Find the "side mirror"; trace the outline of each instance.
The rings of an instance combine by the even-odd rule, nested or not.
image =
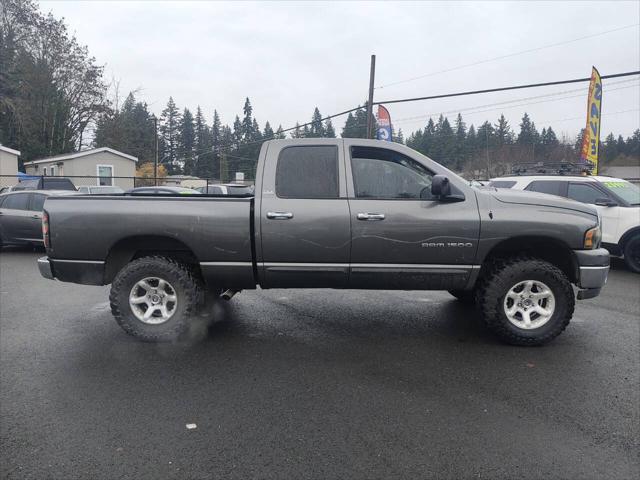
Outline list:
[[[599,198],[595,200],[595,205],[599,206],[610,207],[617,206],[616,202],[608,198]]]
[[[449,180],[446,176],[442,175],[435,175],[432,179],[431,190],[431,194],[435,197],[441,198],[449,196],[451,193],[451,186]]]

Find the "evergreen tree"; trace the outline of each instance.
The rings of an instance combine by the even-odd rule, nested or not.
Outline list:
[[[249,99],[247,96],[243,109],[244,116],[243,118],[241,132],[241,140],[248,142],[253,140],[254,134],[252,114],[253,110]]]
[[[602,160],[607,163],[612,161],[617,157],[619,153],[618,148],[618,144],[614,135],[610,133],[602,144],[601,147],[600,152],[602,156]]]
[[[459,113],[456,119],[455,124],[455,143],[453,155],[454,155],[454,161],[451,163],[460,171],[467,155],[466,142],[466,125],[462,118],[461,114]]]
[[[359,108],[355,112],[355,114],[349,113],[341,135],[344,138],[366,138],[367,134],[366,130],[367,124],[367,119],[366,108],[357,107]],[[376,128],[374,124],[374,132]]]
[[[193,116],[189,109],[185,108],[182,115],[179,130],[179,152],[178,154],[179,162],[182,166],[182,172],[187,175],[192,175],[196,173],[196,168],[194,154],[194,149],[196,140],[196,136]]]
[[[628,138],[625,147],[625,154],[633,157],[640,160],[640,129],[636,129],[633,133],[631,137]]]
[[[535,146],[539,143],[540,135],[536,129],[535,125],[530,119],[527,113],[525,113],[520,124],[520,132],[517,139],[517,143],[521,145],[531,145]]]
[[[213,174],[212,169],[214,153],[212,150],[212,143],[211,132],[207,124],[199,104],[196,111],[195,122],[195,168],[193,174],[202,178],[210,178]]]
[[[514,135],[506,119],[502,113],[495,127],[495,136],[496,142],[499,146],[512,144]]]
[[[283,131],[282,125],[279,125],[277,130],[275,138],[278,139],[284,139],[286,138],[286,134]]]
[[[403,144],[405,143],[405,139],[401,127],[398,131],[397,135],[394,137],[394,141],[397,143]]]
[[[162,163],[166,164],[168,173],[173,174],[179,172],[180,168],[177,157],[179,137],[179,128],[181,119],[180,114],[172,97],[170,97],[166,107],[161,114],[160,125],[159,129],[162,137],[164,149]]]
[[[292,136],[290,137],[296,139],[299,138],[303,138],[303,133],[298,122],[297,121],[294,130],[292,130],[290,134]]]
[[[211,129],[211,146],[213,153],[210,165],[206,170],[206,176],[209,178],[215,178],[220,179],[220,165],[221,151],[225,145],[224,145],[222,137],[222,128],[220,118],[216,109],[214,112],[213,121]]]
[[[251,136],[251,141],[254,142],[262,140],[263,137],[258,123],[256,119],[254,118],[252,123]]]
[[[264,132],[263,136],[264,140],[269,140],[274,138],[274,134],[273,130],[268,121],[267,121],[264,128]]]
[[[233,145],[236,149],[242,142],[244,134],[244,127],[238,116],[236,115],[233,125]]]
[[[322,121],[322,116],[317,107],[315,107],[314,111],[312,116],[311,125],[306,136],[310,138],[319,138],[325,136],[325,132],[324,127]]]
[[[336,135],[335,130],[332,124],[331,119],[327,119],[325,122],[324,127],[324,137],[331,138],[336,138]]]

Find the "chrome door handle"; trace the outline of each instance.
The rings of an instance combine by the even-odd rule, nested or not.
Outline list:
[[[385,215],[381,213],[358,213],[357,215],[357,219],[359,220],[372,221],[380,221],[385,219]]]
[[[269,211],[266,215],[268,219],[275,219],[284,220],[293,218],[293,213],[289,212],[273,212]]]

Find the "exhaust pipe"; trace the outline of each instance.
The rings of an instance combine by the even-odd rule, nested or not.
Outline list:
[[[227,289],[220,295],[223,299],[228,301],[229,300],[234,296],[242,290],[228,289]]]

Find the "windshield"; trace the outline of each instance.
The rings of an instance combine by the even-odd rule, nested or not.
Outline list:
[[[640,205],[640,187],[627,181],[619,179],[602,182],[602,185],[610,191],[631,205]]]

